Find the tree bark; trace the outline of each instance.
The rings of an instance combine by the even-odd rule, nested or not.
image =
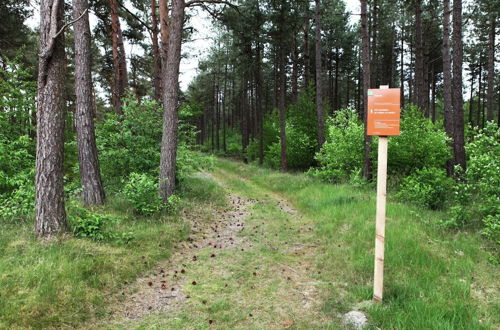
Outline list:
[[[416,99],[416,105],[425,113],[426,109],[424,109],[423,93],[424,87],[424,52],[422,26],[422,15],[421,0],[416,0],[415,3],[415,49],[416,47],[415,56],[415,89],[414,91]]]
[[[174,192],[175,188],[177,146],[178,114],[179,70],[181,56],[182,34],[184,22],[185,3],[184,0],[173,0],[172,7],[171,27],[168,42],[167,60],[163,67],[163,103],[164,107],[163,124],[163,130],[161,147],[160,168],[160,194],[165,203]],[[162,32],[162,39],[164,34]]]
[[[310,78],[310,63],[309,42],[309,31],[310,27],[309,22],[309,17],[308,13],[306,13],[304,26],[304,90],[307,90],[309,88]],[[307,7],[306,12],[310,11]],[[306,6],[309,7],[309,5]]]
[[[482,80],[483,74],[483,65],[481,61],[481,57],[480,55],[479,66],[479,71],[478,80],[479,78],[478,85],[478,91],[477,96],[478,94],[478,99],[476,117],[476,123],[477,127],[481,127],[481,103],[483,79]]]
[[[361,0],[361,29],[362,49],[363,83],[363,98],[364,102],[363,107],[364,129],[364,163],[363,174],[366,180],[372,180],[372,174],[370,154],[371,148],[371,136],[367,136],[367,122],[368,104],[367,100],[368,96],[368,90],[370,87],[370,42],[368,32],[367,2],[368,0]]]
[[[452,97],[452,80],[451,63],[450,40],[450,0],[444,0],[443,19],[443,46],[442,50],[443,64],[443,82],[444,114],[444,128],[449,138],[451,139],[450,146],[453,147],[454,131],[454,123]],[[447,163],[447,171],[450,176],[453,172],[453,163],[450,159]]]
[[[292,74],[291,78],[292,94],[292,103],[296,103],[298,99],[298,65],[299,67],[298,58],[298,51],[296,35],[294,33],[293,40],[292,62]]]
[[[494,89],[495,63],[495,45],[496,17],[494,14],[490,14],[489,32],[488,53],[488,75],[487,102],[487,121],[491,121],[494,120],[494,104],[493,100],[494,96]]]
[[[455,165],[460,165],[464,171],[466,168],[466,162],[464,132],[463,98],[462,91],[462,78],[463,56],[462,27],[462,0],[454,0],[453,3],[453,75],[452,79],[453,91],[453,108],[454,130],[454,145]]]
[[[262,103],[262,79],[261,48],[261,43],[257,41],[256,54],[256,68],[255,72],[256,92],[256,108],[258,117],[259,151],[259,164],[262,165],[264,157],[264,144],[263,127],[264,117]]]
[[[278,101],[279,115],[280,137],[281,155],[281,168],[284,172],[288,171],[288,164],[286,152],[287,145],[286,144],[286,107],[285,103],[286,93],[286,66],[285,62],[286,58],[285,45],[285,24],[284,20],[285,12],[284,4],[281,3],[280,11],[279,28],[279,45],[278,66],[279,70],[278,74],[279,82],[279,97]]]
[[[88,11],[79,20],[74,23],[75,57],[75,82],[76,104],[75,118],[76,136],[78,144],[80,172],[81,183],[83,188],[82,198],[85,204],[90,205],[100,205],[104,203],[105,196],[102,184],[98,158],[94,125],[93,116],[93,107],[94,101],[92,91],[91,62],[90,52],[91,46],[91,40]],[[76,21],[88,8],[88,0],[73,0],[73,17]]]
[[[474,91],[475,71],[475,67],[471,65],[471,85],[470,89],[469,108],[469,125],[472,127],[474,127],[473,116],[473,106],[474,102],[473,101]]]
[[[401,37],[400,64],[400,97],[401,107],[403,110],[405,106],[404,87],[404,26],[402,26],[401,29]],[[404,16],[404,11],[403,14]]]
[[[46,0],[41,2],[40,11],[40,45],[38,87],[37,118],[36,180],[36,211],[35,234],[40,237],[50,237],[67,229],[66,214],[64,206],[64,177],[63,168],[64,146],[64,82],[66,69],[64,41],[63,33],[56,35],[63,25],[64,9],[64,0]]]
[[[121,114],[123,113],[122,106],[122,99],[128,86],[128,76],[126,64],[126,60],[124,47],[122,33],[119,20],[118,9],[118,0],[109,0],[111,16],[112,49],[113,55],[114,84],[112,90],[112,103],[116,113]]]
[[[324,134],[324,117],[323,110],[322,87],[322,73],[321,38],[321,15],[320,0],[315,0],[316,7],[315,8],[315,47],[316,81],[316,109],[317,119],[318,141],[318,145],[320,149],[324,143],[325,139]]]
[[[222,127],[223,131],[222,140],[223,150],[225,154],[227,151],[226,137],[227,133],[226,134],[227,110],[227,94],[228,96],[227,81],[228,77],[227,75],[228,69],[228,65],[229,64],[225,63],[224,70],[224,85],[223,89],[222,110]]]
[[[154,61],[153,66],[153,80],[154,96],[155,100],[160,101],[162,93],[161,88],[162,83],[161,82],[161,58],[158,39],[158,22],[156,4],[156,0],[151,0],[151,5],[152,17],[151,15],[152,23],[152,39],[153,61]]]

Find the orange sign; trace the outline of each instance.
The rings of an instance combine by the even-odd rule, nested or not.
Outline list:
[[[389,136],[400,135],[400,88],[392,88],[390,89],[368,89],[368,103],[367,126],[367,135],[380,136]]]

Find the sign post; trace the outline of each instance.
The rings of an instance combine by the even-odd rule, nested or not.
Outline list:
[[[387,167],[388,153],[388,136],[400,135],[400,88],[389,89],[388,86],[380,86],[380,89],[368,89],[368,96],[367,134],[372,135],[379,136],[378,147],[376,217],[375,250],[374,275],[374,283],[373,300],[377,302],[381,302],[383,297],[384,244],[385,236],[386,200]]]

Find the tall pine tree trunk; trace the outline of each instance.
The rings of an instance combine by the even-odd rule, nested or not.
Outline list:
[[[64,86],[66,67],[64,41],[63,33],[57,34],[63,25],[64,9],[64,0],[43,0],[40,6],[40,42],[37,111],[37,137],[36,160],[36,213],[35,234],[40,237],[49,237],[66,230],[67,226],[64,204],[63,158],[64,148]]]
[[[154,96],[155,100],[160,101],[162,92],[161,89],[161,58],[158,39],[158,22],[156,4],[156,0],[151,0],[151,8],[152,14],[151,18],[152,22],[152,38],[153,64],[153,80]]]
[[[258,123],[259,145],[259,164],[262,165],[264,157],[264,135],[263,128],[264,116],[262,102],[262,76],[261,49],[261,43],[257,41],[256,54],[256,68],[255,72],[256,92],[256,106],[258,118]]]
[[[304,19],[304,55],[303,53],[304,59],[304,90],[307,90],[309,88],[310,78],[310,62],[309,41],[309,33],[310,25],[309,21],[310,21],[308,12],[309,10],[309,4],[308,6],[307,4],[306,15]]]
[[[293,40],[292,62],[292,74],[291,78],[292,94],[292,103],[296,103],[298,99],[298,69],[299,65],[298,60],[298,56],[299,52],[298,51],[296,35],[294,33]]]
[[[122,33],[119,20],[118,9],[118,0],[109,0],[111,16],[112,49],[113,55],[113,60],[114,80],[112,88],[112,103],[116,113],[121,114],[123,113],[122,106],[122,98],[124,97],[125,91],[128,86],[128,76],[126,64],[126,60],[124,47]]]
[[[415,55],[415,89],[414,91],[416,99],[416,103],[419,108],[425,113],[426,109],[424,109],[424,97],[423,93],[424,87],[424,48],[423,44],[422,21],[422,15],[421,0],[415,0],[415,46],[416,50]]]
[[[322,67],[321,44],[321,15],[320,0],[315,0],[316,7],[315,8],[315,51],[316,73],[316,109],[317,119],[318,141],[318,145],[320,149],[325,141],[324,132],[324,117],[323,110],[322,87]]]
[[[454,145],[455,165],[460,165],[464,171],[466,167],[465,145],[464,136],[464,117],[463,106],[462,83],[463,52],[462,31],[462,0],[454,0],[453,3],[453,75],[452,79],[453,91],[453,109],[454,131]]]
[[[488,53],[488,64],[487,62],[488,70],[488,77],[487,84],[488,82],[487,93],[487,121],[491,121],[494,120],[494,104],[493,100],[494,96],[494,89],[495,63],[495,49],[496,15],[490,14],[489,32]]]
[[[370,153],[371,149],[371,136],[367,136],[367,125],[368,103],[368,90],[370,87],[370,43],[368,31],[367,1],[368,0],[361,0],[361,28],[362,50],[363,81],[363,98],[364,102],[363,106],[364,132],[365,137],[364,142],[364,161],[363,174],[366,180],[371,180],[372,176]]]
[[[443,64],[443,86],[444,108],[444,125],[446,133],[451,140],[450,146],[453,147],[454,131],[453,105],[452,100],[452,81],[451,62],[450,39],[450,0],[444,0],[443,19],[443,46],[442,50]],[[453,172],[453,163],[450,159],[447,163],[447,171],[450,176]]]
[[[75,53],[75,82],[76,102],[75,123],[78,146],[81,183],[83,188],[82,198],[85,204],[92,205],[99,205],[104,203],[104,193],[101,178],[97,150],[93,116],[93,106],[94,102],[92,90],[91,64],[90,51],[91,40],[89,22],[88,7],[88,0],[73,0],[73,17],[76,21],[74,25]],[[84,13],[81,19],[77,20]]]
[[[480,55],[479,66],[479,71],[478,80],[479,78],[478,85],[478,94],[477,92],[478,98],[476,116],[476,123],[477,127],[481,127],[481,97],[483,81],[482,76],[483,78],[483,65],[481,61],[481,57]]]
[[[177,146],[178,117],[179,68],[181,57],[182,34],[184,22],[185,3],[184,0],[173,0],[170,34],[168,38],[168,48],[166,62],[162,65],[163,71],[163,104],[164,108],[163,123],[163,130],[161,146],[160,169],[160,193],[162,198],[166,203],[168,198],[174,193],[175,189]],[[162,39],[164,34],[162,32]]]

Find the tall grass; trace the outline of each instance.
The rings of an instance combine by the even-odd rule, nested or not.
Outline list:
[[[318,182],[302,174],[285,174],[226,161],[219,161],[218,167],[241,176],[292,201],[301,212],[315,221],[315,235],[324,248],[324,253],[318,255],[316,261],[322,270],[320,277],[326,281],[331,281],[332,285],[324,289],[329,291],[324,307],[325,312],[335,315],[354,309],[363,309],[368,313],[372,324],[383,329],[480,329],[500,326],[500,306],[498,300],[498,280],[500,273],[498,267],[489,264],[487,254],[482,248],[485,244],[478,233],[472,232],[449,231],[440,226],[446,214],[416,208],[408,205],[389,201],[387,211],[384,298],[383,304],[371,304],[372,290],[375,207],[375,190],[341,185],[331,185]]]

